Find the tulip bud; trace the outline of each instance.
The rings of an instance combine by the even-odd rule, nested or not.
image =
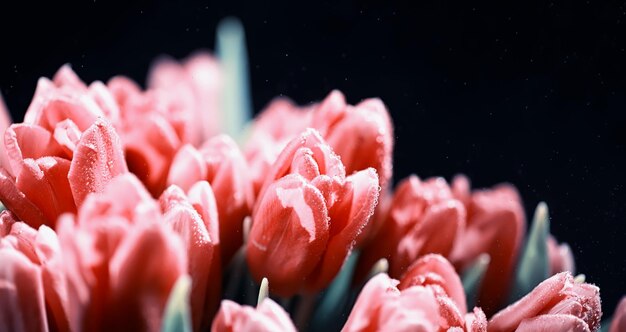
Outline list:
[[[488,326],[490,332],[555,330],[588,331],[596,331],[600,326],[601,311],[599,289],[595,286],[584,283],[577,283],[569,272],[562,272],[551,277],[540,284],[526,296],[502,310],[492,317]]]
[[[253,222],[246,251],[250,271],[257,280],[267,276],[276,293],[285,296],[292,295],[300,291],[317,291],[327,286],[337,273],[352,249],[355,239],[371,217],[378,197],[378,180],[375,170],[371,169],[358,172],[346,178],[342,163],[315,130],[308,130],[289,143],[280,155],[267,176],[253,213]]]

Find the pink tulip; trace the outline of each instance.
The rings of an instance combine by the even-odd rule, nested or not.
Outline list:
[[[188,190],[188,197],[179,187],[173,186],[169,187],[159,199],[165,222],[171,225],[174,230],[182,236],[187,251],[188,261],[188,270],[192,280],[191,297],[192,319],[195,331],[204,330],[210,325],[210,321],[218,306],[221,295],[221,276],[220,245],[216,205],[212,190],[206,180],[197,183]]]
[[[221,69],[217,60],[210,53],[200,52],[192,55],[181,63],[170,59],[162,59],[156,62],[150,72],[148,80],[148,87],[158,91],[166,99],[165,103],[169,105],[170,111],[185,119],[187,128],[183,141],[199,146],[206,140],[221,132],[219,115],[220,101],[220,95],[222,87]]]
[[[260,305],[255,308],[248,306],[243,306],[229,300],[223,300],[219,311],[216,316],[211,329],[212,332],[295,332],[296,329],[288,315],[283,308],[267,297]]]
[[[365,274],[378,259],[385,258],[389,261],[389,274],[393,277],[399,278],[418,257],[430,253],[436,253],[446,256],[450,254],[457,238],[464,228],[466,215],[465,208],[461,202],[455,199],[447,183],[441,178],[435,178],[423,181],[413,174],[399,183],[393,196],[389,210],[376,237],[363,250],[359,265],[360,274]]]
[[[492,315],[507,298],[521,245],[525,232],[525,217],[521,201],[515,188],[510,185],[500,185],[492,189],[477,191],[470,193],[469,182],[465,177],[456,177],[453,182],[453,190],[455,197],[465,204],[467,213],[467,219],[465,231],[460,236],[450,256],[450,261],[461,271],[467,268],[483,253],[487,253],[490,257],[490,262],[483,279],[478,297],[478,303],[487,315]]]
[[[266,181],[262,187],[253,214],[253,221],[247,245],[247,259],[251,274],[258,280],[267,276],[277,294],[288,296],[300,291],[315,292],[327,286],[337,273],[352,249],[356,238],[373,213],[378,195],[378,179],[375,169],[360,171],[347,177],[341,161],[315,130],[309,129],[289,143],[266,176]]]
[[[534,290],[524,297],[496,314],[489,322],[488,328],[490,332],[519,331],[551,331],[555,330],[580,331],[596,331],[600,326],[601,312],[599,288],[589,284],[576,282],[569,272],[563,272],[553,276],[539,284]]]
[[[613,315],[610,327],[609,328],[609,332],[617,332],[626,331],[626,295],[620,301]]]
[[[575,266],[574,259],[573,255],[569,246],[565,243],[559,245],[555,238],[551,234],[548,238],[547,243],[548,253],[550,265],[550,276],[560,272],[568,271],[573,274],[575,273]]]
[[[39,231],[35,230],[23,222],[16,222],[13,215],[8,211],[3,211],[0,215],[0,253],[2,265],[0,273],[0,331],[45,331],[49,329],[59,331],[68,331],[67,306],[67,295],[61,261],[61,257],[59,242],[55,233],[45,225],[40,226]]]
[[[234,254],[241,246],[243,242],[243,219],[250,215],[254,198],[252,183],[248,173],[249,169],[244,158],[236,144],[231,138],[225,135],[220,135],[210,139],[198,150],[190,145],[185,145],[178,151],[170,169],[168,180],[168,184],[175,184],[186,190],[198,181],[205,180],[209,182],[215,194],[217,204],[219,220],[219,235],[222,246],[222,264],[226,266]]]
[[[275,100],[260,115],[255,122],[250,140],[246,148],[246,156],[255,173],[253,177],[257,194],[266,172],[287,143],[308,127],[316,129],[343,161],[347,175],[372,167],[379,173],[380,185],[384,188],[392,177],[393,126],[386,107],[379,99],[367,99],[355,106],[348,105],[342,93],[338,91],[332,91],[321,103],[301,108],[284,99]]]
[[[124,175],[111,182],[102,193],[90,195],[79,211],[79,216],[65,215],[59,220],[58,231],[67,279],[70,327],[72,331],[139,330],[159,331],[165,305],[173,285],[180,276],[187,272],[186,265],[187,257],[183,243],[169,225],[159,221],[158,205],[150,199],[149,195],[131,175]]]
[[[453,301],[455,306],[463,313],[467,312],[465,293],[460,279],[453,266],[443,256],[436,254],[428,254],[421,257],[411,265],[403,276],[398,287],[401,290],[414,286],[432,287],[438,295],[449,297]]]
[[[142,91],[136,84],[126,77],[114,77],[108,83],[108,88],[113,94],[120,109],[120,122],[117,126],[123,143],[126,159],[130,171],[137,175],[146,186],[154,197],[158,197],[166,187],[166,179],[172,159],[180,147],[184,144],[185,132],[186,128],[184,119],[172,113],[165,102],[166,98],[162,96],[155,90]]]
[[[473,313],[466,314],[457,305],[456,300],[450,298],[446,291],[456,292],[456,288],[460,287],[460,281],[458,277],[449,279],[449,272],[444,272],[444,276],[440,275],[438,269],[447,263],[448,267],[443,267],[443,270],[450,270],[454,274],[454,269],[441,257],[439,262],[423,262],[425,270],[413,273],[408,281],[401,282],[402,287],[398,287],[399,281],[390,278],[385,274],[378,274],[367,283],[359,295],[355,304],[342,331],[346,332],[357,331],[444,331],[448,330],[461,331],[486,331],[487,322],[484,313],[476,307]],[[450,282],[458,282],[447,290],[440,286]],[[428,272],[430,264],[433,270]]]
[[[87,194],[100,191],[116,175],[127,172],[127,168],[121,148],[119,138],[110,123],[102,118],[106,115],[92,96],[90,88],[65,84],[64,80],[71,81],[74,85],[82,84],[66,65],[55,76],[55,83],[44,78],[40,79],[34,98],[26,114],[24,123],[11,125],[7,130],[5,136],[5,145],[9,160],[7,167],[0,170],[0,200],[20,219],[35,227],[43,224],[54,226],[58,216],[65,212],[74,212],[82,203]]]

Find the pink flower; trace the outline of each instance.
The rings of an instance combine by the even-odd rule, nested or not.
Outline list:
[[[436,255],[428,255],[416,262],[403,278],[401,282],[390,278],[385,274],[378,274],[369,281],[362,290],[342,331],[443,331],[451,329],[457,331],[486,331],[487,324],[485,315],[479,308],[475,308],[473,313],[465,313],[465,297],[460,280],[453,267],[443,257]]]
[[[170,169],[168,180],[168,184],[175,184],[186,190],[198,181],[205,180],[210,183],[216,198],[219,220],[219,235],[222,246],[222,265],[226,266],[234,254],[241,246],[243,242],[243,219],[251,214],[252,206],[254,201],[252,183],[248,173],[249,169],[244,158],[236,144],[231,138],[225,135],[220,135],[210,139],[198,150],[190,145],[185,145],[178,151]]]
[[[626,330],[626,297],[622,297],[614,313],[609,330],[609,332],[618,332]]]
[[[550,265],[550,276],[560,272],[568,271],[573,274],[575,271],[575,266],[574,259],[573,255],[569,246],[565,243],[559,245],[556,239],[551,235],[548,238],[547,243],[548,253]]]
[[[580,331],[596,331],[600,326],[601,311],[599,289],[595,286],[588,284],[575,282],[573,278],[569,272],[563,272],[553,276],[539,284],[534,290],[524,297],[496,314],[489,322],[488,328],[490,332],[511,331],[550,331],[557,330]]]
[[[182,140],[198,147],[209,138],[221,132],[219,115],[220,103],[220,95],[222,88],[221,70],[217,59],[205,52],[200,52],[190,56],[181,63],[165,58],[157,61],[149,73],[148,82],[148,88],[157,90],[166,99],[165,103],[169,105],[170,111],[183,117],[186,122],[186,138]]]
[[[2,264],[0,270],[0,331],[45,331],[49,329],[67,332],[68,324],[66,313],[67,299],[63,272],[60,265],[60,249],[58,240],[54,231],[44,225],[40,226],[39,231],[35,230],[23,222],[16,222],[12,214],[4,210],[0,215],[0,260]]]
[[[450,255],[450,261],[461,271],[469,267],[483,253],[487,253],[490,257],[490,263],[484,276],[478,296],[478,305],[489,315],[494,313],[507,297],[511,283],[521,245],[525,232],[525,217],[521,201],[517,192],[513,186],[507,185],[500,185],[492,189],[476,191],[470,194],[469,181],[464,177],[456,177],[453,182],[453,190],[455,197],[465,204],[467,213],[467,219],[465,231],[461,235]]]
[[[434,178],[423,181],[413,174],[399,183],[393,196],[389,210],[376,237],[363,250],[359,268],[362,274],[366,273],[379,258],[386,258],[389,263],[389,274],[393,277],[399,278],[418,257],[430,253],[436,253],[446,256],[450,254],[457,238],[464,228],[466,215],[465,208],[461,202],[455,199],[447,183],[441,178]]]
[[[341,162],[315,130],[309,129],[289,143],[266,176],[266,181],[262,187],[253,214],[253,222],[247,245],[247,260],[252,275],[258,280],[267,276],[277,294],[288,296],[302,290],[310,292],[318,291],[327,286],[336,274],[351,251],[355,240],[373,213],[378,195],[378,178],[375,169],[363,170],[346,177],[344,168]]]
[[[173,186],[169,187],[162,195],[159,200],[163,214],[164,221],[172,226],[175,232],[181,235],[187,251],[188,261],[188,270],[192,280],[191,297],[192,319],[195,331],[206,329],[210,325],[210,321],[218,306],[221,295],[221,274],[220,245],[216,204],[211,188],[206,181],[201,181],[192,186],[186,196],[180,188]]]
[[[139,330],[159,330],[164,308],[173,285],[179,277],[187,272],[187,256],[183,242],[170,226],[160,221],[158,207],[145,190],[129,174],[115,179],[103,193],[90,195],[77,216],[65,215],[59,220],[58,231],[67,279],[70,327],[72,331]]]
[[[114,179],[102,193],[90,195],[76,217],[67,214],[61,219],[58,232],[66,262],[71,305],[70,315],[72,330],[112,329],[124,327],[133,330],[159,330],[163,311],[171,289],[178,278],[188,272],[192,279],[191,297],[190,301],[194,330],[207,327],[218,303],[221,277],[216,209],[210,186],[205,182],[200,182],[192,187],[186,196],[179,188],[173,186],[165,191],[158,204],[133,175],[127,174]]]
[[[84,86],[67,66],[63,66],[56,75],[54,83],[44,78],[40,79],[34,98],[26,114],[24,123],[10,125],[5,134],[5,145],[9,161],[0,172],[0,200],[20,219],[35,227],[44,224],[53,226],[61,213],[76,211],[76,207],[81,205],[87,194],[100,191],[116,175],[128,172],[117,134],[111,125],[102,118],[108,114],[100,106],[101,83],[96,82],[89,87]]]
[[[255,122],[250,140],[246,148],[246,156],[252,167],[256,172],[254,177],[257,188],[263,180],[266,171],[286,144],[298,134],[308,127],[316,129],[343,161],[347,175],[372,167],[378,172],[381,187],[385,187],[391,178],[392,170],[393,128],[387,109],[379,99],[367,99],[355,106],[348,105],[342,93],[338,91],[332,91],[321,103],[301,108],[284,99],[280,99],[271,103]]]
[[[295,332],[296,329],[288,315],[283,309],[271,299],[267,298],[255,308],[248,306],[243,306],[229,300],[223,300],[220,308],[213,322],[211,332]]]
[[[216,114],[217,95],[219,91],[219,73],[216,61],[207,54],[199,54],[192,57],[182,65],[172,61],[160,61],[152,70],[149,81],[149,89],[143,91],[133,80],[120,76],[112,78],[107,85],[114,97],[115,103],[119,108],[118,120],[114,122],[120,134],[130,171],[137,175],[146,186],[154,197],[158,197],[166,187],[166,182],[171,162],[179,149],[187,143],[197,146],[216,133],[216,119],[211,118]]]

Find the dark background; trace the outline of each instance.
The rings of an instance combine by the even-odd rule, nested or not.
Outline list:
[[[39,76],[51,77],[57,68],[68,61],[84,81],[105,80],[116,74],[125,74],[142,83],[152,59],[163,53],[182,58],[198,48],[212,48],[217,21],[232,14],[242,19],[247,33],[255,111],[262,109],[275,95],[287,95],[302,104],[321,99],[332,89],[341,89],[352,104],[366,97],[380,97],[388,106],[396,125],[395,180],[416,172],[420,177],[443,176],[449,179],[458,172],[469,174],[475,187],[484,187],[508,180],[520,189],[529,216],[539,201],[546,201],[551,208],[552,230],[559,240],[569,242],[575,254],[578,271],[587,274],[587,280],[600,285],[606,314],[611,313],[620,296],[626,292],[626,257],[624,248],[626,240],[626,151],[626,7],[623,2],[521,1],[514,4],[484,5],[445,1],[419,1],[419,5],[387,2],[353,1],[340,4],[328,1],[270,3],[261,1],[247,3],[194,1],[127,2],[121,3],[101,0],[70,4],[45,4],[23,1],[20,8],[0,7],[0,89],[15,119],[20,121],[31,99]]]

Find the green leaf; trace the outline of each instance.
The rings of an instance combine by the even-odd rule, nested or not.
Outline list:
[[[349,299],[349,294],[354,272],[359,254],[353,251],[353,254],[347,259],[339,273],[324,293],[322,298],[319,302],[310,322],[312,331],[324,331],[333,330],[341,327],[343,308]]]
[[[472,308],[475,306],[483,279],[490,262],[490,256],[485,253],[480,255],[470,267],[463,273],[462,280],[463,287],[466,294],[467,307]]]
[[[541,282],[549,277],[549,258],[548,254],[547,241],[549,234],[549,221],[548,208],[545,202],[540,202],[536,208],[534,217],[532,222],[530,234],[527,240],[517,267],[515,278],[511,294],[509,296],[510,303],[519,299],[531,291]]]
[[[164,332],[192,332],[189,299],[191,284],[191,278],[187,275],[182,275],[176,282],[170,294],[165,310],[161,331]]]
[[[249,84],[249,79],[248,64],[244,29],[240,21],[235,18],[230,17],[221,21],[217,27],[216,46],[217,54],[220,60],[223,74],[223,87],[220,116],[222,127],[226,133],[237,140],[239,140],[245,126],[250,120],[252,116],[252,101]]]

